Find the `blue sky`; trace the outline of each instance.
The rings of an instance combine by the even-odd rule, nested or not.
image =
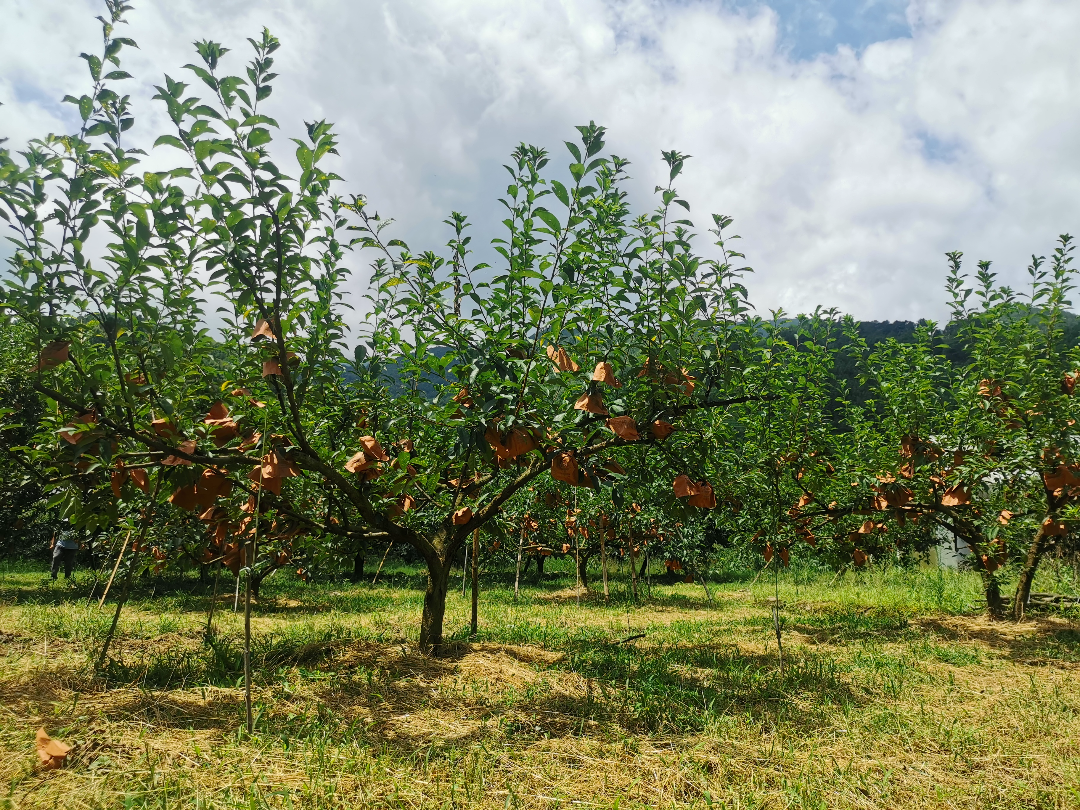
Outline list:
[[[147,148],[168,126],[159,103],[150,100],[163,73],[182,76],[195,39],[214,38],[231,47],[231,69],[242,73],[247,38],[267,26],[282,39],[277,86],[269,108],[290,137],[309,119],[333,120],[340,135],[343,193],[364,193],[415,249],[438,249],[449,238],[442,223],[451,209],[469,213],[479,257],[498,232],[506,155],[521,141],[547,146],[560,166],[574,125],[594,120],[609,127],[608,149],[632,160],[631,198],[640,208],[652,205],[652,187],[663,179],[662,148],[692,154],[678,188],[701,226],[712,212],[731,215],[754,273],[748,284],[759,312],[833,306],[862,318],[944,317],[944,252],[962,249],[970,261],[992,259],[1004,279],[1020,286],[1031,254],[1049,252],[1058,233],[1080,231],[1080,2],[1073,0],[297,0],[139,0],[126,32],[140,43],[123,65],[138,78],[126,84],[138,114],[131,141]],[[58,99],[85,91],[85,67],[77,53],[97,48],[99,0],[7,0],[0,41],[0,132],[12,145],[71,125]],[[359,293],[365,276],[363,259],[357,259]],[[160,148],[148,160],[172,159]]]
[[[911,29],[906,16],[908,0],[767,0],[736,0],[734,6],[753,12],[762,6],[769,6],[778,14],[781,45],[797,60],[812,59],[820,54],[833,52],[838,45],[846,45],[858,50],[876,42],[911,36]]]

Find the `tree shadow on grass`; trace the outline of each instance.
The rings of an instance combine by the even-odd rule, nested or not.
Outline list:
[[[991,621],[986,615],[917,617],[899,610],[882,607],[824,606],[795,606],[787,609],[783,615],[785,629],[797,632],[816,643],[831,644],[872,641],[877,642],[913,641],[930,635],[952,642],[980,642],[1004,657],[1025,664],[1080,663],[1080,626],[1064,618],[1042,615],[1031,617],[1019,624],[1010,620]],[[769,618],[754,618],[747,620],[755,624],[772,624]]]
[[[843,681],[833,660],[802,650],[786,653],[784,674],[779,673],[777,656],[747,652],[732,644],[673,645],[639,649],[622,643],[597,646],[580,645],[569,653],[564,667],[616,690],[625,689],[624,702],[631,711],[622,724],[656,733],[669,728],[691,733],[703,730],[710,719],[732,714],[807,732],[819,726],[821,715],[837,706],[863,705],[870,698]],[[794,705],[800,705],[799,712],[791,713]]]
[[[590,645],[558,654],[527,647],[458,643],[437,659],[400,652],[388,663],[385,651],[371,647],[350,656],[350,664],[372,670],[389,665],[388,676],[367,683],[361,678],[319,692],[319,704],[331,707],[334,716],[365,722],[366,733],[403,752],[460,745],[495,734],[523,741],[561,737],[610,737],[612,733],[699,733],[720,716],[748,717],[767,726],[781,726],[802,733],[813,733],[837,706],[863,705],[870,699],[842,682],[826,659],[801,654],[792,656],[782,677],[772,656],[744,654],[732,645],[676,647],[645,651],[620,645]],[[482,684],[478,692],[469,691],[469,685]]]
[[[783,610],[781,614],[785,629],[795,631],[817,643],[830,644],[871,640],[885,642],[909,639],[917,632],[912,625],[912,617],[902,611],[881,607],[823,606],[811,608],[797,605]],[[759,624],[767,621],[771,627],[771,618],[757,620]]]
[[[261,734],[298,738],[329,733],[339,740],[354,739],[388,747],[404,756],[461,747],[492,738],[525,743],[542,738],[581,737],[607,738],[626,733],[693,734],[723,716],[736,716],[799,733],[813,734],[838,706],[864,705],[870,698],[845,685],[828,659],[801,652],[791,654],[782,677],[774,657],[743,652],[733,645],[670,646],[642,649],[623,644],[573,643],[558,652],[516,645],[452,643],[440,657],[425,656],[404,644],[338,640],[310,643],[258,663],[288,668],[284,679],[257,680],[257,726]],[[175,671],[169,689],[127,685],[100,691],[85,689],[79,703],[113,723],[232,733],[243,725],[243,693],[238,685],[238,663],[231,649],[219,686],[183,687]],[[70,700],[71,683],[39,694],[45,703]],[[162,657],[161,678],[167,665],[176,663]]]
[[[1049,616],[1037,616],[1018,623],[1008,620],[991,621],[986,616],[970,617],[923,618],[917,622],[919,628],[946,640],[956,642],[980,642],[1002,656],[1017,663],[1032,665],[1065,664],[1080,664],[1080,625],[1065,619]]]

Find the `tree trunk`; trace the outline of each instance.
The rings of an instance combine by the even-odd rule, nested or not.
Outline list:
[[[419,642],[419,647],[422,652],[436,655],[440,653],[443,642],[443,623],[450,576],[450,562],[437,559],[428,559],[427,563],[428,581],[424,602]]]
[[[365,563],[365,554],[363,550],[361,550],[356,555],[354,559],[354,566],[351,581],[354,583],[360,583],[365,577],[364,567]]]
[[[1030,594],[1034,577],[1039,563],[1047,545],[1047,537],[1042,526],[1040,526],[1030,546],[1023,566],[1020,573],[1013,604],[1013,613],[1016,620],[1022,619]]]
[[[983,549],[986,545],[984,538],[980,531],[969,525],[961,525],[959,529],[945,525],[949,529],[964,540],[970,550],[980,574],[983,584],[987,605],[987,612],[991,618],[1002,618],[1005,614],[1005,604],[1001,594],[1000,584],[993,572],[989,571],[982,561]]]
[[[538,582],[542,582],[544,575],[544,566],[546,558],[543,554],[539,554],[536,559],[537,567],[537,573],[536,577]]]
[[[259,598],[262,581],[277,568],[271,567],[258,574],[249,574],[249,579],[251,594],[255,599]],[[254,567],[254,559],[250,564]]]
[[[576,563],[577,563],[577,575],[580,587],[586,590],[588,586],[587,571],[588,557],[580,554],[579,552]]]
[[[609,596],[608,575],[607,556],[606,552],[605,533],[601,533],[601,566],[604,598],[606,602]]]
[[[711,594],[708,588],[706,577],[704,575],[700,575],[700,577],[695,569],[691,569],[691,573],[695,579],[699,579],[705,592],[706,597],[709,604],[712,604]],[[708,570],[707,566],[705,570]]]
[[[987,570],[984,566],[981,570],[987,604],[987,610],[989,615],[994,618],[1000,618],[1004,616],[1005,612],[1005,604],[1001,594],[1000,585],[995,575]]]

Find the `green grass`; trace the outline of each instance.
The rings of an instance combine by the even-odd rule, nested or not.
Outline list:
[[[989,622],[977,613],[981,592],[975,575],[888,567],[834,576],[805,569],[774,580],[726,570],[707,598],[701,584],[667,583],[653,574],[650,599],[633,605],[624,572],[615,571],[606,603],[596,582],[579,602],[568,563],[555,560],[544,583],[528,582],[516,601],[504,570],[483,577],[479,638],[467,643],[468,599],[453,591],[447,610],[448,655],[434,660],[415,653],[424,577],[414,568],[390,565],[377,586],[273,578],[266,583],[253,618],[256,734],[243,735],[242,620],[223,584],[212,641],[203,639],[211,585],[190,579],[139,582],[124,613],[104,680],[90,666],[113,613],[88,602],[94,574],[84,571],[74,588],[43,582],[42,569],[8,565],[0,571],[0,806],[107,808],[567,807],[1071,808],[1080,804],[1080,632],[1072,614],[1041,614],[1022,624]],[[40,725],[77,745],[68,768],[43,775],[33,770],[33,732]],[[779,669],[770,600],[779,595],[785,666]]]

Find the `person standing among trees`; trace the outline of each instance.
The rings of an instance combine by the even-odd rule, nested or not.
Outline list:
[[[77,530],[71,527],[61,529],[58,535],[54,534],[52,544],[51,580],[57,580],[61,563],[63,564],[65,579],[70,581],[78,551],[81,546]]]

